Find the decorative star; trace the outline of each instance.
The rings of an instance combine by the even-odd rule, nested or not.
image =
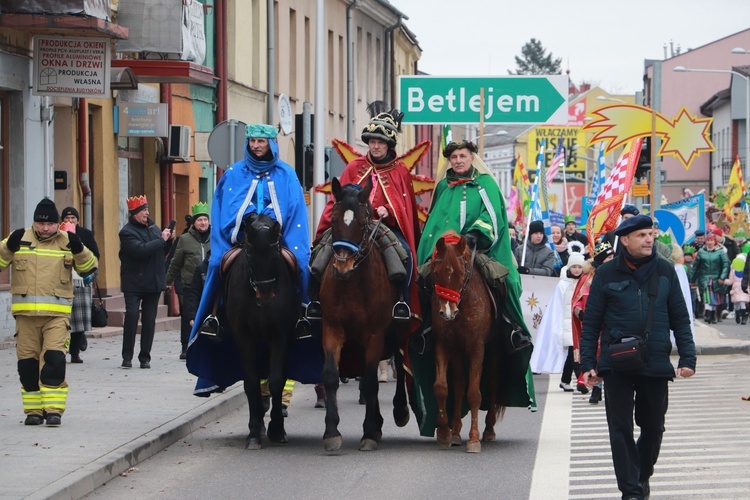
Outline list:
[[[533,291],[530,296],[527,299],[527,304],[532,311],[534,308],[539,306],[539,301],[535,296]]]
[[[412,179],[412,184],[415,195],[419,195],[434,190],[435,184],[435,180],[426,176],[411,173],[415,166],[427,153],[431,145],[431,141],[423,141],[396,159],[402,161],[409,171]],[[344,141],[333,139],[332,145],[345,164],[347,164],[363,155],[356,150],[353,146]],[[315,191],[320,193],[327,194],[331,194],[331,181],[314,187]],[[419,213],[418,214],[420,221],[424,222],[427,220],[428,210],[418,204]]]

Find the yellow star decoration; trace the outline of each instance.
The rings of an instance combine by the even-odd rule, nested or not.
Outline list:
[[[403,162],[407,169],[411,172],[418,161],[427,154],[431,145],[431,141],[423,141],[396,159]],[[332,145],[345,164],[349,163],[362,155],[351,145],[344,141],[333,139]],[[433,190],[435,186],[435,180],[426,176],[411,173],[412,184],[415,195],[419,195]],[[331,182],[330,181],[314,187],[315,191],[320,193],[327,194],[331,194]],[[419,206],[419,220],[424,223],[427,217],[427,211],[423,207]]]
[[[649,108],[641,106],[627,104],[602,107],[591,114],[593,121],[584,126],[585,130],[596,130],[590,142],[609,141],[605,149],[607,153],[635,138],[651,136],[652,122],[655,116],[655,133],[663,139],[658,155],[670,154],[680,160],[685,168],[689,169],[693,159],[702,153],[714,151],[715,147],[710,139],[709,128],[713,118],[700,119],[690,115],[686,108],[682,107],[676,118],[671,120],[660,113],[654,112]]]
[[[532,311],[534,308],[539,306],[539,300],[535,296],[533,291],[530,296],[527,299],[527,304]]]

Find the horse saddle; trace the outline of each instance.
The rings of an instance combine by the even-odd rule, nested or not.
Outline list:
[[[223,256],[220,265],[220,277],[225,277],[227,273],[232,266],[242,249],[240,246],[236,246],[229,249]],[[282,257],[294,276],[296,276],[299,270],[298,261],[292,251],[285,247],[281,247],[281,253]]]

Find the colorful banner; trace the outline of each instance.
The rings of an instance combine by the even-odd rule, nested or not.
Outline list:
[[[559,278],[537,276],[533,275],[521,275],[523,291],[520,299],[524,320],[532,336],[532,341],[536,340],[540,323],[550,301],[551,297],[559,282]]]
[[[528,132],[527,161],[528,165],[537,165],[537,153],[541,146],[542,141],[546,139],[545,158],[545,165],[551,165],[560,141],[569,153],[573,151],[576,145],[582,150],[586,145],[586,135],[581,127],[561,127],[539,126]],[[571,153],[566,155],[566,161],[565,172],[568,177],[572,176],[585,180],[585,172],[586,160],[577,157]],[[558,177],[559,182],[562,178]]]
[[[661,232],[670,233],[672,236],[672,241],[681,245],[692,243],[695,239],[695,232],[699,230],[705,231],[705,195],[703,193],[696,195],[687,197],[672,203],[661,206],[661,210],[657,210],[654,215],[659,222],[659,228]],[[650,214],[649,205],[644,205],[642,209],[642,213]]]

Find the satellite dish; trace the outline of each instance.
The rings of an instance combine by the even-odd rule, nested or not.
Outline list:
[[[278,103],[278,112],[281,130],[284,135],[288,135],[292,132],[293,122],[293,115],[291,106],[288,97],[280,93]]]

